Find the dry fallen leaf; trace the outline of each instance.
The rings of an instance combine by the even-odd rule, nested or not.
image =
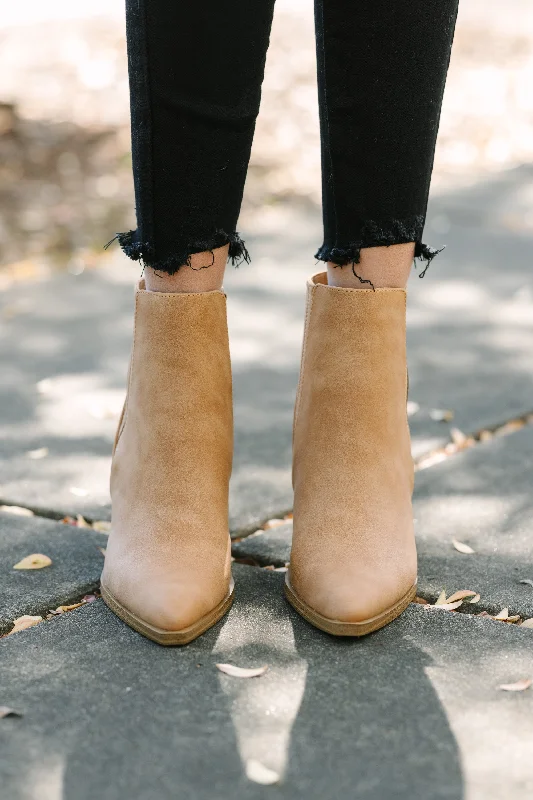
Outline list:
[[[447,409],[432,409],[429,411],[429,415],[432,420],[442,422],[450,422],[454,419],[454,414],[453,410]]]
[[[46,457],[49,453],[48,447],[43,447],[38,449],[32,450],[27,452],[28,457],[33,460],[38,460]]]
[[[57,614],[61,614],[75,609],[84,605],[85,605],[85,602],[80,602],[68,605],[62,605],[50,613]]]
[[[78,487],[70,487],[69,491],[74,495],[80,497],[84,497],[88,495],[89,493],[88,491],[82,488]]]
[[[506,435],[510,433],[514,432],[523,428],[525,424],[525,419],[516,419],[508,422],[501,426],[496,432],[499,435]]]
[[[36,616],[24,615],[14,620],[14,626],[8,635],[22,631],[34,626],[38,624],[43,621],[43,616]]]
[[[475,591],[469,590],[461,590],[456,592],[449,597],[446,602],[451,603],[449,602],[454,602],[457,600],[461,600],[472,597],[474,598],[478,595]]]
[[[435,605],[440,605],[446,602],[446,592],[444,589],[440,594],[435,603]]]
[[[92,522],[92,528],[97,531],[103,533],[109,533],[111,530],[111,522],[102,520],[98,520]]]
[[[52,560],[48,556],[36,553],[38,554],[32,554],[24,558],[13,566],[13,569],[22,570],[35,570],[50,566],[52,564]]]
[[[85,519],[81,514],[77,514],[77,526],[81,528],[92,528],[92,527]]]
[[[459,552],[465,554],[474,554],[475,552],[470,546],[453,538],[452,543],[455,549]]]
[[[276,527],[285,523],[285,519],[276,518],[272,518],[265,523],[263,527],[263,530],[267,530],[271,528]]]
[[[463,447],[468,442],[468,438],[462,431],[457,428],[451,428],[450,432],[450,436],[452,440],[453,444],[454,444],[458,447]]]
[[[22,717],[22,714],[18,712],[13,709],[6,706],[0,706],[0,719],[8,717]]]
[[[444,603],[436,604],[432,607],[438,609],[452,611],[456,609],[461,606],[463,602],[462,600],[457,600],[459,601]],[[428,607],[431,608],[431,606]]]
[[[513,616],[508,616],[506,620],[505,621],[512,624],[517,622],[521,619],[520,615],[511,615]]]
[[[32,517],[34,516],[34,512],[26,508],[13,505],[0,505],[0,511],[9,513],[20,516],[25,516]]]
[[[420,409],[420,404],[415,401],[409,400],[407,403],[407,413],[408,417],[412,416],[417,413]]]
[[[531,628],[533,628],[533,618],[529,618],[525,620],[520,624],[520,627]]]
[[[263,675],[269,667],[266,665],[256,668],[242,668],[229,664],[225,664],[217,663],[216,666],[220,671],[232,677],[249,678],[257,677]]]
[[[429,605],[429,601],[426,600],[418,596],[416,596],[413,602],[417,604],[424,605]]]
[[[504,608],[496,615],[494,617],[495,620],[507,620],[509,616],[509,610],[508,608]]]
[[[46,394],[50,392],[53,386],[52,380],[46,378],[39,381],[36,385],[37,391],[41,394]]]
[[[503,684],[498,687],[501,690],[514,692],[523,691],[529,688],[533,682],[533,679],[523,679],[511,684]]]
[[[431,453],[426,456],[420,458],[420,460],[415,463],[415,470],[417,471],[428,468],[442,462],[446,460],[446,453],[441,450],[438,450]]]
[[[278,783],[280,779],[280,775],[264,765],[260,762],[254,759],[249,759],[246,763],[246,774],[249,780],[262,785],[272,785]]]

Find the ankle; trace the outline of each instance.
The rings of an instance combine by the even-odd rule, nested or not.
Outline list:
[[[175,274],[171,275],[149,267],[144,268],[144,276],[147,290],[154,292],[177,293],[198,293],[222,289],[225,268],[228,256],[229,245],[207,252],[193,254],[190,259],[190,265],[182,265]]]
[[[400,288],[405,289],[413,261],[415,244],[410,243],[387,246],[383,246],[361,249],[360,262],[341,266],[328,262],[327,267],[328,285],[344,288],[362,289],[383,288]]]

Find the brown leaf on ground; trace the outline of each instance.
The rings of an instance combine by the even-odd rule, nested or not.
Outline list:
[[[453,547],[459,552],[463,554],[474,554],[475,552],[470,546],[453,538],[452,541]]]
[[[511,684],[503,684],[498,687],[501,690],[514,692],[523,691],[529,688],[533,682],[533,679],[525,678]]]
[[[509,616],[509,609],[507,608],[503,608],[498,614],[493,617],[496,620],[507,620]]]
[[[273,518],[269,520],[263,525],[263,530],[267,530],[271,528],[276,527],[285,523],[284,519],[277,518]]]
[[[408,417],[412,416],[417,413],[420,409],[420,404],[415,401],[411,400],[407,400],[407,413]]]
[[[508,618],[504,621],[511,624],[518,622],[521,618],[520,615],[511,615],[513,616],[508,616]]]
[[[249,678],[258,677],[264,674],[268,670],[268,666],[266,665],[256,668],[242,668],[229,664],[225,664],[217,663],[216,666],[218,670],[232,677],[245,678]]]
[[[453,443],[455,445],[458,447],[463,447],[468,443],[468,438],[462,431],[457,428],[450,428],[450,436]]]
[[[49,452],[48,447],[43,447],[33,450],[29,451],[25,454],[31,459],[34,460],[39,460],[48,456]]]
[[[93,521],[92,526],[93,529],[101,533],[106,533],[108,534],[111,530],[111,524],[109,521],[101,520],[96,520],[98,521]]]
[[[14,620],[14,626],[8,635],[22,631],[32,627],[38,624],[43,621],[43,616],[36,616],[24,615]]]
[[[434,607],[439,609],[444,610],[452,611],[458,608],[463,604],[463,600],[456,600],[458,601],[444,603],[437,605]]]
[[[272,785],[278,783],[280,780],[280,775],[276,772],[267,767],[260,762],[254,759],[249,759],[246,763],[246,774],[249,780],[262,785]]]
[[[432,409],[429,411],[429,415],[432,420],[442,422],[451,422],[454,417],[454,411],[450,409]]]
[[[0,505],[0,511],[20,516],[34,517],[34,512],[27,508],[22,507],[13,505]]]
[[[17,717],[19,718],[23,716],[22,714],[11,708],[6,706],[0,706],[0,719],[8,717]]]
[[[81,601],[80,602],[68,605],[62,605],[57,608],[50,613],[54,614],[61,614],[73,610],[82,606],[86,604],[85,602]]]
[[[424,605],[429,605],[429,601],[426,600],[418,596],[416,596],[413,602],[417,604]]]
[[[78,497],[85,497],[90,494],[89,493],[86,489],[79,487],[70,487],[69,489],[70,493]]]
[[[477,592],[470,590],[461,590],[456,592],[449,597],[448,597],[446,602],[454,602],[457,600],[461,600],[466,599],[471,597],[473,598],[477,596]]]
[[[32,554],[24,558],[13,566],[13,569],[22,570],[32,570],[41,569],[49,566],[52,564],[52,560],[46,555],[37,553],[38,554]]]

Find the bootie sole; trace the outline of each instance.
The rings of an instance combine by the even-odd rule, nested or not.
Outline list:
[[[385,626],[401,614],[416,596],[416,583],[409,590],[396,604],[375,617],[366,620],[355,622],[345,622],[324,617],[299,598],[286,579],[285,586],[285,594],[288,601],[298,613],[315,627],[334,636],[357,637],[364,636]]]
[[[102,598],[111,611],[130,627],[147,638],[163,646],[178,646],[185,645],[197,638],[213,626],[225,615],[232,605],[234,597],[234,585],[232,581],[228,595],[219,605],[192,625],[178,631],[170,631],[153,626],[135,615],[121,604],[109,591],[105,586],[101,584],[101,594]]]

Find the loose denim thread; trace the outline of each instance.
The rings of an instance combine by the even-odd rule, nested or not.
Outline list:
[[[107,249],[113,242],[118,241],[121,248],[127,257],[142,264],[143,269],[148,266],[155,270],[171,275],[175,274],[182,266],[187,266],[196,271],[209,268],[214,264],[215,256],[213,250],[229,244],[228,258],[234,267],[239,267],[243,262],[250,263],[250,256],[244,243],[237,232],[229,234],[221,230],[216,230],[210,240],[197,240],[188,245],[184,251],[176,254],[163,261],[159,261],[154,258],[154,249],[152,245],[135,240],[136,231],[119,232],[103,248]],[[193,267],[191,261],[192,255],[200,252],[210,252],[212,259],[211,263],[197,267]]]

